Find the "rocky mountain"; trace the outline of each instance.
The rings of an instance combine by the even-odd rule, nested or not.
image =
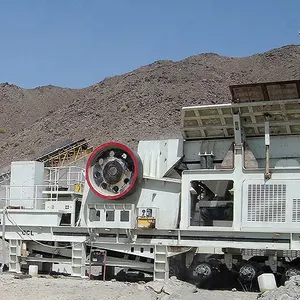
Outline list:
[[[138,140],[180,137],[180,113],[182,106],[229,102],[230,98],[228,86],[232,84],[300,79],[300,46],[290,45],[263,53],[241,58],[226,57],[211,53],[196,55],[177,62],[169,61],[158,61],[123,75],[111,77],[84,89],[68,89],[51,86],[40,87],[33,89],[23,89],[7,83],[0,84],[0,128],[4,133],[0,133],[0,148],[1,152],[0,167],[8,166],[12,160],[31,159],[42,154],[50,147],[65,140],[86,138],[94,145],[113,140],[122,142],[135,148]]]

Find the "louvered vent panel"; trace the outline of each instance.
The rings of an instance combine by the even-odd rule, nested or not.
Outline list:
[[[292,218],[292,222],[300,222],[300,199],[293,199],[293,205]]]
[[[248,184],[248,207],[247,222],[277,222],[282,223],[286,221],[286,184],[270,184],[266,185],[256,184]]]

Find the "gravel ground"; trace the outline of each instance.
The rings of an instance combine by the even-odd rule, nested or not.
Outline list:
[[[13,274],[3,273],[0,277],[0,291],[1,299],[10,300],[44,299],[51,300],[80,300],[85,299],[94,300],[129,300],[137,300],[141,299],[154,300],[158,299],[167,300],[178,300],[182,299],[189,300],[221,300],[229,298],[232,300],[250,300],[258,298],[256,293],[246,293],[230,291],[209,291],[196,289],[194,286],[178,280],[174,278],[170,279],[168,283],[163,284],[156,282],[142,283],[125,283],[109,281],[105,282],[99,281],[91,281],[82,279],[62,278],[54,278],[49,276],[36,278],[15,279]]]
[[[260,298],[259,296],[259,300],[295,300],[300,299],[300,276],[295,276],[290,279],[290,280],[285,282],[285,285],[273,290],[265,292]]]
[[[9,244],[6,242],[3,243],[3,241],[0,237],[0,263],[8,263],[9,259]]]

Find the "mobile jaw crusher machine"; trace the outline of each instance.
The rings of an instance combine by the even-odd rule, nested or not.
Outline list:
[[[206,278],[222,266],[237,273],[241,282],[251,282],[262,272],[273,272],[285,279],[295,274],[300,274],[299,253],[300,249],[300,149],[300,81],[249,84],[231,86],[232,101],[226,104],[186,107],[182,108],[182,123],[183,139],[140,141],[136,153],[126,146],[117,142],[109,142],[98,147],[90,154],[85,168],[76,166],[64,167],[45,167],[43,162],[12,162],[10,184],[1,188],[0,234],[4,240],[9,242],[9,271],[20,272],[22,266],[38,263],[40,268],[84,277],[91,262],[92,250],[105,251],[107,268],[118,267],[152,273],[155,280],[166,280],[170,275],[187,276],[195,280]]]

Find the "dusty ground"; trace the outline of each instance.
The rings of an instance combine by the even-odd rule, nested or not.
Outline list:
[[[159,299],[166,300],[178,300],[182,299],[187,300],[221,300],[225,299],[236,300],[250,300],[258,298],[256,293],[246,293],[230,291],[223,292],[221,291],[207,291],[197,289],[192,285],[173,279],[164,285],[156,282],[144,283],[131,283],[92,281],[80,279],[62,278],[55,278],[48,276],[45,278],[37,278],[15,279],[13,274],[4,273],[0,275],[0,299],[11,300],[28,300],[36,299],[59,300],[81,300],[85,299],[94,300],[138,300],[142,299],[153,300]]]

